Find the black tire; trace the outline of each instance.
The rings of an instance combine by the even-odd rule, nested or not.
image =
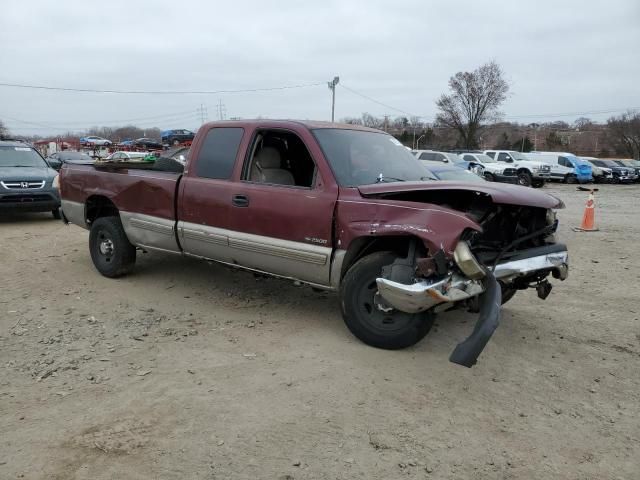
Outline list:
[[[517,290],[518,289],[506,287],[504,283],[500,282],[500,285],[502,293],[502,300],[501,304],[503,305],[505,304],[514,297],[517,292]]]
[[[174,159],[167,157],[160,157],[155,160],[153,170],[160,171],[180,173],[184,173],[184,167],[181,163]]]
[[[494,174],[486,172],[484,174],[485,181],[486,180],[490,182],[494,182],[495,180]]]
[[[521,171],[523,172],[518,173],[518,184],[522,186],[528,186],[526,187],[532,186],[532,177],[530,173],[526,171]]]
[[[126,235],[119,217],[112,216],[108,217],[101,217],[94,221],[91,227],[89,239],[89,245],[91,257],[95,267],[103,275],[110,278],[115,278],[130,273],[134,268],[136,257],[136,249],[129,241]]]
[[[397,255],[391,252],[376,252],[365,257],[356,262],[347,272],[342,282],[340,293],[342,312],[345,323],[351,332],[360,340],[370,346],[386,349],[401,349],[414,345],[427,335],[436,316],[430,311],[415,314],[410,314],[394,310],[386,313],[377,308],[374,299],[377,292],[376,280],[381,274],[383,267],[392,263]]]
[[[568,184],[574,184],[578,182],[578,181],[575,175],[571,174],[567,174],[567,175],[565,178],[565,182]]]
[[[619,177],[614,176],[612,182],[614,184],[620,184],[621,182]]]
[[[60,209],[59,208],[55,208],[57,209],[52,210],[52,215],[54,219],[59,220],[63,217],[61,217]]]
[[[545,182],[544,180],[533,180],[532,183],[532,187],[535,188],[541,188],[544,186]]]

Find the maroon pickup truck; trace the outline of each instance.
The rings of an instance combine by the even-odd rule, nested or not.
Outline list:
[[[252,120],[207,123],[197,132],[183,173],[138,169],[133,167],[65,165],[59,176],[64,220],[90,230],[89,249],[95,268],[106,277],[118,277],[132,271],[138,250],[150,250],[197,257],[297,281],[319,288],[339,292],[343,317],[350,331],[366,344],[394,350],[415,344],[429,332],[436,313],[458,306],[479,313],[474,330],[451,354],[450,361],[472,367],[500,321],[500,305],[510,299],[519,290],[534,287],[544,300],[551,290],[548,276],[564,280],[569,272],[567,246],[555,242],[556,210],[565,206],[559,199],[539,191],[512,185],[435,181],[421,163],[393,137],[379,131],[351,125],[298,121]]]

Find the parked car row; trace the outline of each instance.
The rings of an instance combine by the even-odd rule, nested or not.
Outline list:
[[[640,181],[640,160],[599,159],[592,157],[579,157],[572,153],[539,151],[524,153],[515,151],[501,150],[468,151],[460,150],[453,152],[426,150],[412,150],[412,153],[430,169],[435,165],[442,164],[456,165],[482,176],[487,180],[505,183],[516,183],[523,186],[542,187],[545,182],[581,183],[631,183]]]
[[[144,137],[133,140],[129,139],[118,142],[116,146],[125,147],[140,147],[150,149],[161,149],[165,146],[177,146],[181,144],[190,144],[194,137],[194,133],[185,129],[176,129],[162,131],[160,141],[150,138]],[[84,136],[79,139],[80,145],[84,147],[94,148],[99,147],[110,147],[115,144],[111,140],[97,136]]]
[[[446,152],[440,152],[429,150],[413,150],[412,153],[428,167],[434,163],[451,163],[464,162],[463,166],[488,180],[506,183],[516,183],[523,186],[542,187],[551,174],[551,166],[542,162],[528,159],[524,154],[515,151],[497,150],[473,151],[462,151],[458,153]]]

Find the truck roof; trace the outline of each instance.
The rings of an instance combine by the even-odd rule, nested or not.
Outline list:
[[[281,119],[240,119],[238,120],[230,120],[207,122],[204,126],[208,128],[218,126],[252,126],[277,127],[284,128],[302,125],[310,130],[317,129],[327,129],[331,128],[335,129],[356,130],[373,132],[378,133],[385,133],[380,130],[353,124],[336,123],[325,121],[303,120]]]

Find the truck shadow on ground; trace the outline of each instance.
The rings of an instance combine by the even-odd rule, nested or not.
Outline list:
[[[173,298],[173,302],[196,300],[215,307],[241,310],[249,314],[275,314],[280,322],[298,328],[314,320],[313,329],[330,330],[331,335],[359,342],[348,330],[343,321],[337,292],[317,291],[306,285],[296,285],[290,280],[266,276],[216,263],[185,257],[155,253],[139,254],[135,270],[129,277],[131,282],[150,282],[157,285],[153,287],[164,296]],[[424,340],[411,347],[400,351],[409,352],[443,350],[439,355],[446,354],[471,333],[478,315],[462,309],[455,309],[437,314],[431,331]],[[510,315],[503,311],[503,317]]]

